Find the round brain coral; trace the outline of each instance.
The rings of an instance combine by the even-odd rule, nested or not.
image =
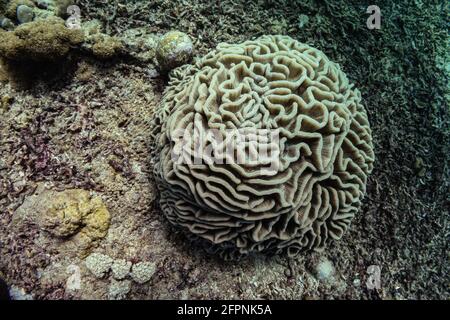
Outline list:
[[[303,249],[322,249],[330,239],[340,239],[357,212],[365,192],[368,174],[372,171],[374,159],[371,131],[360,93],[349,81],[338,65],[329,60],[323,52],[285,36],[263,36],[255,40],[237,44],[219,44],[217,48],[195,63],[173,70],[169,84],[153,122],[153,138],[152,157],[155,177],[160,193],[160,206],[168,220],[225,257],[239,256],[253,252],[264,252],[296,254]],[[196,134],[214,131],[214,139],[206,139],[207,143],[197,143],[196,139],[180,140],[180,132]],[[230,132],[251,132],[258,138],[244,139],[242,144],[231,142]],[[270,145],[276,157],[261,156],[256,148]],[[225,145],[234,157],[244,161],[229,161],[224,151]],[[277,140],[260,138],[266,132],[277,133]],[[180,161],[180,154],[204,161]],[[202,159],[201,154],[210,154]]]

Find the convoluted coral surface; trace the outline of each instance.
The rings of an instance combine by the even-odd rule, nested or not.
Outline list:
[[[157,139],[155,172],[161,191],[161,208],[170,221],[217,245],[215,249],[225,254],[234,253],[246,254],[251,251],[284,251],[294,255],[303,248],[323,248],[328,239],[340,239],[356,213],[364,193],[368,174],[372,171],[374,156],[370,129],[359,91],[349,81],[338,65],[332,62],[320,51],[286,36],[264,36],[252,41],[247,41],[241,44],[222,44],[194,65],[175,71],[172,82],[163,98],[155,125]],[[229,136],[232,131],[240,131],[248,139],[242,143],[232,143]],[[205,161],[180,161],[173,154],[186,152]],[[199,146],[199,141],[212,129],[216,130],[221,142],[211,139]],[[186,134],[190,133],[192,141],[177,142],[177,136]],[[233,161],[226,149],[231,144],[232,152],[240,161]],[[264,155],[258,149],[263,145],[273,153]],[[204,157],[208,150],[213,150],[208,158]],[[272,137],[262,138],[269,131]],[[249,133],[259,136],[252,140]],[[180,152],[179,148],[182,143],[185,150]]]

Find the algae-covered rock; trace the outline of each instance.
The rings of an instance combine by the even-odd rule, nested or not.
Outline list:
[[[13,0],[9,2],[6,7],[5,14],[7,17],[13,20],[15,20],[17,16],[17,10],[19,6],[24,5],[30,8],[34,8],[35,7],[35,3],[33,1],[29,0]]]
[[[15,25],[11,19],[5,17],[1,17],[3,18],[0,18],[0,24],[1,28],[6,29],[4,30],[10,31],[14,29],[15,27]]]
[[[185,64],[190,62],[192,58],[193,54],[193,44],[190,38],[187,34],[177,31],[171,31],[162,36],[158,44],[156,52],[156,56],[159,63],[162,69],[169,70]]]
[[[158,45],[159,37],[156,35],[148,32],[146,28],[142,27],[125,30],[121,36],[122,40],[127,51],[131,56],[143,62],[151,62],[155,58],[157,45]]]
[[[100,34],[94,37],[94,43],[92,46],[92,51],[95,56],[100,59],[110,59],[120,54],[123,50],[123,45],[120,39],[103,34]]]
[[[44,20],[38,20],[23,24],[19,26],[13,31],[0,31],[0,36],[2,40],[0,43],[0,56],[13,61],[49,61],[61,59],[67,55],[71,48],[79,44],[83,41],[83,33],[78,30],[70,29],[66,28],[62,19],[54,17]]]

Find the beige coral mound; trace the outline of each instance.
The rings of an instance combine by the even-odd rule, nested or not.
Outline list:
[[[285,36],[263,36],[255,40],[237,44],[219,44],[217,48],[191,66],[186,66],[174,70],[153,124],[154,142],[152,152],[155,176],[160,193],[160,207],[169,221],[226,257],[258,252],[286,253],[293,255],[304,249],[322,249],[330,239],[340,239],[358,210],[366,189],[367,176],[372,171],[374,159],[371,131],[360,93],[349,81],[338,65],[329,60],[323,52]],[[269,170],[263,170],[268,164],[265,157],[253,157],[253,161],[204,161],[200,163],[179,160],[175,157],[179,132],[205,132],[211,129],[217,130],[225,141],[230,130],[278,131],[278,163]],[[250,159],[255,149],[249,144],[243,149],[232,143],[233,154],[242,159]],[[199,146],[194,143],[182,145],[185,153],[197,155]],[[215,148],[212,154],[215,159],[224,155]],[[263,144],[269,142],[259,139],[256,143]],[[199,148],[212,147],[206,144]]]

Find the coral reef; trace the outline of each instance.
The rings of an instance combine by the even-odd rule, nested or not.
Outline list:
[[[102,238],[106,236],[110,220],[110,215],[106,207],[100,197],[91,197],[88,191],[76,189],[74,190],[68,190],[58,193],[49,192],[39,199],[45,203],[38,217],[39,224],[42,228],[55,236],[62,237],[72,236],[76,233],[80,233],[85,235],[94,241]]]
[[[103,60],[114,58],[124,52],[125,48],[121,38],[117,37],[112,37],[102,32],[103,28],[102,24],[97,20],[93,20],[87,21],[82,25],[82,30],[84,34],[84,38],[85,40],[82,46],[86,51],[90,52],[97,58]]]
[[[48,82],[48,65],[41,63],[24,64],[27,68],[38,65],[43,67],[28,73],[27,78],[39,76],[26,91],[16,87],[0,64],[0,97],[8,96],[12,98],[0,114],[0,275],[17,294],[13,298],[56,299],[113,299],[131,280],[129,299],[449,299],[448,237],[450,230],[448,203],[449,177],[449,130],[450,112],[448,94],[448,0],[417,1],[379,1],[383,16],[381,30],[369,30],[366,25],[365,4],[352,1],[274,1],[208,0],[106,1],[78,0],[83,25],[97,20],[102,26],[101,32],[123,39],[135,59],[124,58],[105,62],[94,59],[91,50],[76,50],[54,68],[63,68],[64,77]],[[157,189],[151,178],[148,143],[151,139],[149,125],[166,86],[166,77],[156,72],[155,41],[169,30],[179,30],[189,35],[194,43],[196,57],[206,55],[220,42],[237,43],[277,31],[322,50],[331,60],[339,63],[351,80],[360,89],[373,133],[376,164],[367,184],[367,196],[342,241],[330,242],[325,252],[309,252],[292,259],[284,255],[273,257],[252,255],[239,262],[226,262],[208,255],[188,242],[181,232],[166,222],[157,203]],[[11,220],[18,210],[29,216],[34,215],[34,204],[25,211],[21,204],[33,203],[34,187],[43,181],[53,190],[78,189],[95,190],[105,202],[113,218],[107,236],[95,245],[97,252],[135,264],[139,261],[157,262],[158,271],[149,282],[141,285],[132,282],[130,275],[115,284],[112,269],[107,277],[98,280],[87,270],[76,242],[70,247],[71,239],[55,237],[39,228],[34,221],[19,231]],[[381,288],[372,290],[366,288],[367,268],[373,264],[381,266]],[[317,269],[322,259],[330,261],[336,271],[330,280],[319,280]],[[81,268],[81,286],[79,290],[66,287],[67,279],[74,275],[68,266]],[[37,19],[52,12],[40,7],[35,9]],[[76,70],[64,68],[72,61],[81,76],[71,77]],[[4,11],[6,0],[0,0],[0,16]],[[11,30],[17,26],[17,20],[9,19]]]
[[[215,244],[214,248],[225,255],[246,254],[252,251],[286,251],[292,256],[304,248],[323,249],[329,239],[340,239],[356,214],[366,189],[367,176],[372,171],[374,158],[371,134],[366,112],[361,102],[360,93],[349,81],[338,65],[332,62],[320,51],[285,36],[263,36],[254,41],[248,41],[241,44],[219,44],[216,50],[207,55],[194,65],[176,70],[163,99],[155,123],[155,175],[160,191],[160,206],[169,221],[200,238]],[[232,144],[232,153],[227,149],[230,144],[227,130],[239,131],[247,140],[245,145]],[[180,140],[179,133],[199,136],[196,142]],[[273,152],[272,157],[257,155],[262,144]],[[268,140],[267,131],[276,129],[279,141]],[[220,141],[206,138],[210,129],[215,129]],[[200,158],[200,163],[194,163],[182,158],[186,154]],[[235,154],[239,160],[229,161]],[[259,136],[251,142],[250,135]],[[175,153],[182,161],[174,159]],[[272,144],[279,144],[277,151]]]
[[[143,62],[152,62],[156,55],[156,49],[159,41],[159,37],[154,34],[150,33],[144,28],[130,28],[132,29],[125,30],[121,36],[123,42],[127,52],[133,57]]]

